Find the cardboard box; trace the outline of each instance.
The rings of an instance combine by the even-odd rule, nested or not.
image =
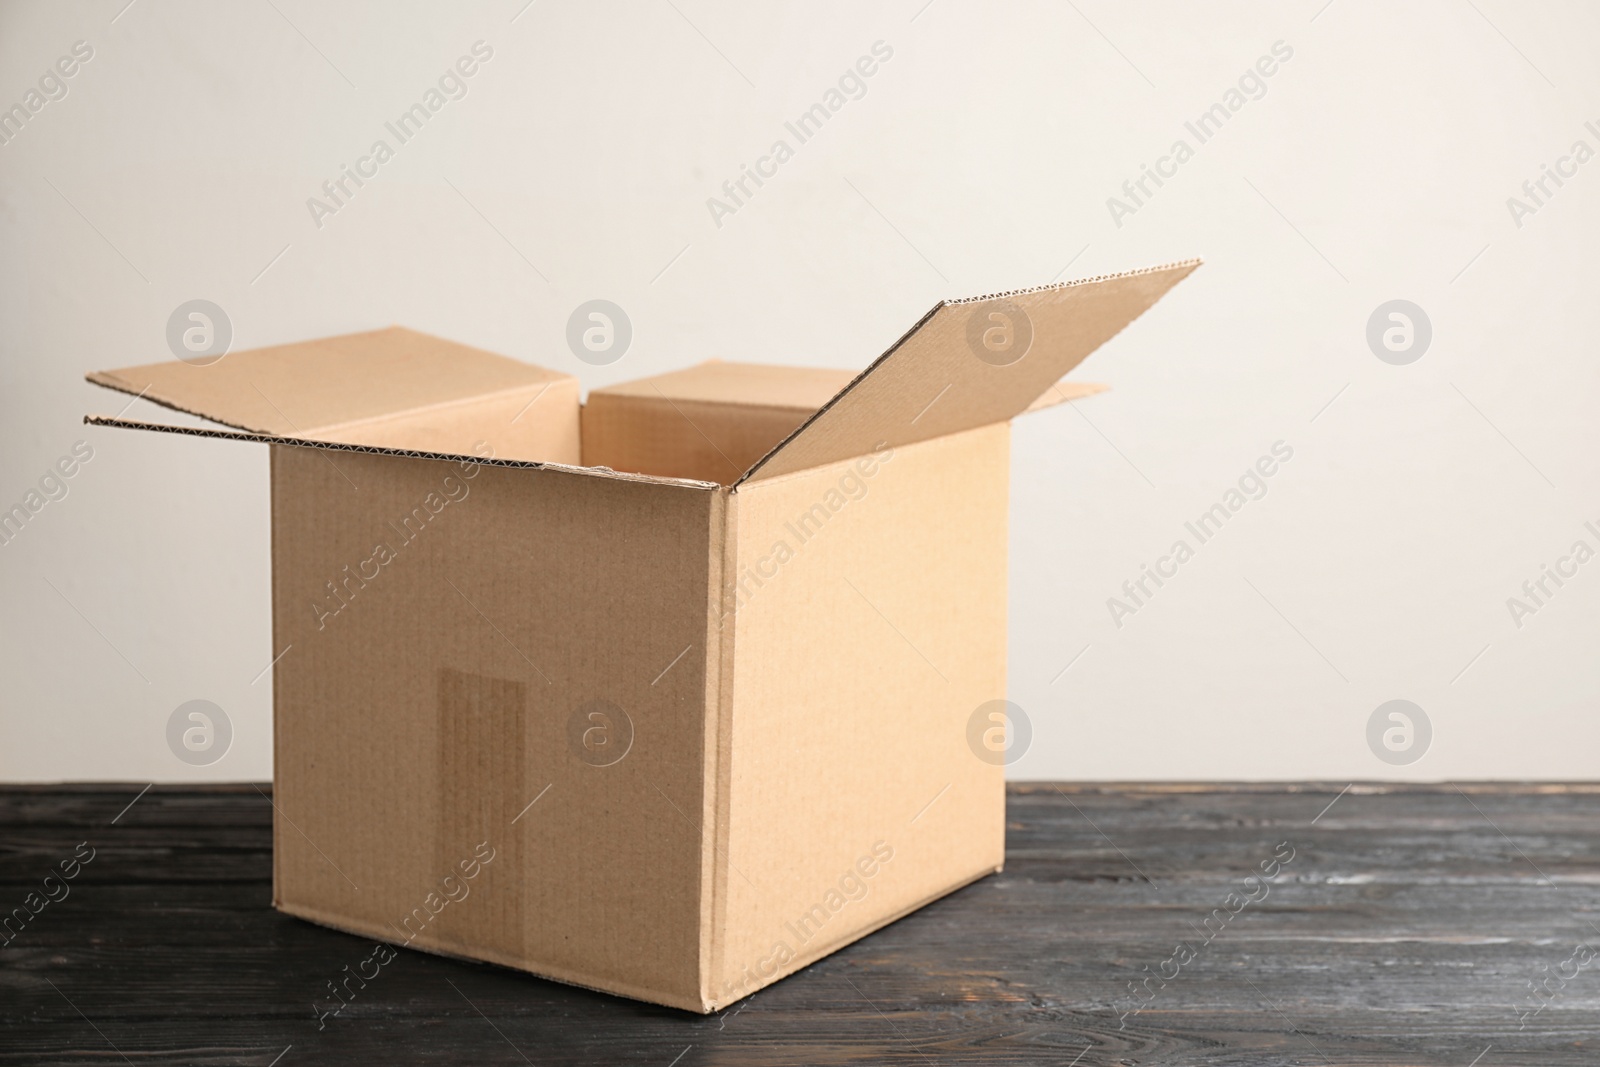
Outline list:
[[[517,967],[549,978],[699,1012],[712,1012],[1003,865],[1003,767],[968,742],[975,710],[1004,695],[1009,419],[1097,388],[1057,381],[1195,268],[1192,262],[994,297],[941,303],[861,374],[713,363],[593,393],[582,411],[574,378],[399,328],[234,354],[206,368],[171,362],[91,375],[89,380],[221,423],[217,430],[94,416],[90,423],[268,442],[271,458],[275,736],[275,905],[290,914],[383,941]]]

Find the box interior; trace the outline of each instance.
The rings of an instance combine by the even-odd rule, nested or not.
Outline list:
[[[176,361],[95,373],[90,380],[226,426],[263,435],[333,442],[362,448],[495,457],[507,461],[599,468],[631,474],[731,484],[848,385],[857,372],[717,361],[593,390],[587,404],[580,404],[577,378],[399,327],[241,352],[205,366]]]
[[[684,369],[593,390],[582,410],[582,462],[586,466],[664,477],[693,479],[727,485],[733,483],[850,384],[857,375],[854,371],[715,361],[710,361]]]
[[[867,455],[886,445],[908,445],[1007,421],[1020,414],[1097,392],[1104,386],[1066,381],[1063,376],[1133,320],[1198,264],[1194,261],[1079,282],[939,304],[862,372],[713,361],[681,370],[596,389],[584,405],[578,378],[400,327],[235,353],[199,365],[181,360],[89,374],[89,380],[229,427],[232,431],[96,416],[89,423],[212,436],[435,456],[473,456],[508,465],[561,465],[604,477],[686,480],[735,487]],[[991,333],[1008,339],[1003,353],[986,349]]]

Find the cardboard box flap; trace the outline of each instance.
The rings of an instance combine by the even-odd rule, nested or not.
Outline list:
[[[883,444],[896,447],[1008,420],[1029,409],[1065,374],[1130,323],[1200,264],[1198,259],[1174,264],[1022,291],[939,304],[840,393],[743,475],[740,482],[768,479],[868,453]]]
[[[87,380],[237,429],[276,436],[322,435],[335,428],[512,391],[532,390],[566,375],[400,327],[386,329],[233,353],[205,365],[176,360],[89,374]]]
[[[213,439],[234,440],[334,453],[390,456],[481,464],[489,466],[558,471],[606,480],[633,482],[715,491],[723,488],[716,482],[616,471],[603,467],[593,467],[508,457],[329,441],[264,433],[156,423],[118,416],[88,415],[83,418],[84,425],[129,429]],[[329,460],[336,472],[339,467]]]

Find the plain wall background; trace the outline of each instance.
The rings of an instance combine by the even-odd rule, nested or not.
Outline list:
[[[580,375],[590,387],[715,357],[860,368],[937,301],[1204,255],[1208,264],[1078,372],[1113,392],[1019,420],[1014,436],[1010,697],[1028,712],[1035,736],[1012,777],[1090,779],[1593,778],[1600,744],[1600,561],[1591,561],[1519,629],[1505,602],[1600,520],[1597,252],[1600,161],[1589,161],[1519,226],[1506,202],[1581,139],[1600,150],[1600,11],[1579,2],[1308,0],[1298,3],[930,3],[753,6],[685,0],[600,5],[520,0],[467,5],[99,2],[0,6],[0,107],[12,106],[80,39],[95,55],[0,153],[0,508],[10,508],[81,438],[95,456],[0,554],[0,779],[261,780],[271,775],[267,455],[261,447],[85,428],[84,412],[116,413],[125,400],[82,383],[85,371],[167,358],[166,319],[184,300],[209,298],[230,314],[237,349],[399,323]],[[1135,615],[1115,626],[1106,604],[1279,439],[1294,458]],[[305,204],[480,39],[494,58],[320,229]],[[745,206],[716,226],[705,203],[881,39],[894,56]],[[1146,203],[1116,226],[1106,200],[1153,163],[1278,40],[1294,57]],[[628,310],[635,340],[617,365],[586,367],[564,345],[568,313],[597,296]],[[226,708],[236,736],[222,761],[191,769],[166,748],[167,717],[195,697]],[[1432,748],[1419,763],[1392,768],[1367,749],[1367,718],[1393,697],[1416,701],[1433,722]],[[1394,297],[1415,301],[1432,320],[1432,347],[1407,367],[1381,363],[1365,342],[1368,315]]]

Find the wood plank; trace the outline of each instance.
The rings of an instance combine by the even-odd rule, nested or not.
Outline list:
[[[1528,981],[1557,970],[1579,942],[1600,946],[1600,787],[1593,785],[1300,785],[1015,784],[1009,792],[1008,868],[708,1019],[573,989],[502,969],[404,951],[320,1029],[313,1003],[331,1004],[327,986],[369,956],[371,943],[272,912],[269,787],[154,788],[123,812],[143,785],[0,788],[0,910],[15,907],[82,840],[97,850],[61,902],[48,904],[0,953],[0,1064],[224,1064],[387,1063],[846,1064],[1457,1064],[1593,1064],[1600,1046],[1600,956],[1569,978],[1546,1008],[1523,1021]],[[1235,915],[1224,904],[1279,846],[1294,858]],[[1169,981],[1136,998],[1127,985],[1160,970],[1181,941],[1196,950]]]

